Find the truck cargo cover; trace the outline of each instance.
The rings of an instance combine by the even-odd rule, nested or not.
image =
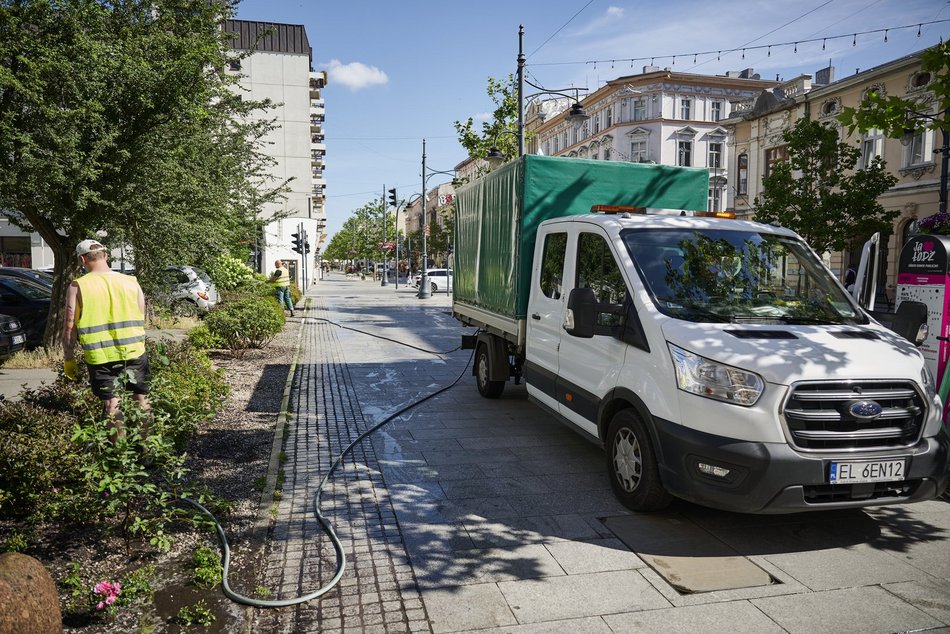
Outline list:
[[[535,238],[538,225],[546,219],[589,213],[592,205],[617,205],[698,211],[707,208],[708,170],[648,164],[526,155],[459,189],[456,198],[454,300],[514,319],[523,319],[526,315]]]

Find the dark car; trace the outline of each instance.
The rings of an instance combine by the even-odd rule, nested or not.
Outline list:
[[[0,277],[13,277],[23,279],[34,282],[51,289],[53,284],[53,275],[49,272],[26,268],[16,267],[4,267],[0,266]]]
[[[27,348],[32,348],[41,344],[47,321],[50,308],[51,296],[50,290],[46,287],[22,278],[5,276],[0,276],[0,313],[17,317],[26,332],[26,342]]]
[[[4,360],[8,358],[25,347],[26,343],[26,337],[24,332],[18,319],[9,315],[0,314],[0,361]]]

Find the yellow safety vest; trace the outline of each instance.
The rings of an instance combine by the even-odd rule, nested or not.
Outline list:
[[[94,365],[140,358],[145,352],[145,320],[138,304],[140,288],[135,277],[119,273],[87,273],[76,280],[81,294],[81,310],[76,327],[86,363]]]
[[[290,284],[289,271],[282,267],[277,269],[276,269],[275,273],[278,277],[275,281],[276,286],[281,287],[288,287]]]

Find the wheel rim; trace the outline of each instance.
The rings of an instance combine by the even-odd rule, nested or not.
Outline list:
[[[614,470],[617,481],[626,492],[633,492],[640,483],[642,475],[642,456],[640,444],[635,434],[627,428],[623,428],[616,433],[614,446],[613,457]]]
[[[478,359],[478,379],[479,385],[484,386],[488,384],[488,370],[487,355],[481,354]]]

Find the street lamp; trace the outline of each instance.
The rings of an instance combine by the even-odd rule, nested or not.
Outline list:
[[[950,160],[950,120],[950,106],[943,111],[943,124],[940,128],[942,132],[942,147],[933,151],[933,153],[942,153],[938,212],[947,213],[948,183],[948,160]],[[911,145],[917,133],[917,127],[912,124],[925,118],[931,121],[938,121],[938,116],[907,109],[906,116],[908,125],[900,139],[901,144],[906,147]]]
[[[591,118],[579,101],[579,91],[584,89],[574,87],[555,90],[550,90],[526,80],[524,74],[525,58],[523,45],[524,35],[524,26],[519,24],[519,50],[517,58],[518,124],[518,156],[524,156],[524,141],[525,133],[524,106],[525,100],[547,94],[562,96],[574,100],[569,113],[564,119],[576,126],[580,125]],[[524,83],[526,83],[540,92],[524,97]],[[567,91],[573,91],[575,96],[566,95]]]
[[[431,297],[431,291],[428,280],[427,272],[428,264],[427,241],[428,226],[427,217],[426,202],[427,182],[430,177],[441,174],[450,175],[454,175],[454,171],[446,171],[428,170],[430,174],[426,174],[427,170],[426,165],[425,140],[423,138],[422,163],[422,184],[421,205],[423,224],[422,266],[419,289],[417,297],[421,299],[426,299]]]

